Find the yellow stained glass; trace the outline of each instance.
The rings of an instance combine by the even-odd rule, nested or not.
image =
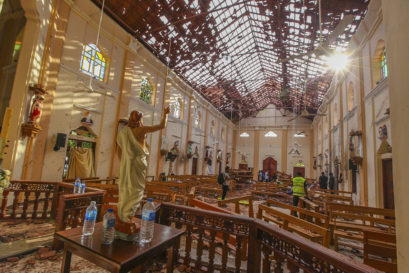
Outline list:
[[[92,76],[97,79],[103,81],[104,79],[106,63],[106,60],[99,48],[96,45],[92,44],[87,44],[89,45],[85,45],[82,54],[81,64],[80,67],[81,71],[87,74]]]

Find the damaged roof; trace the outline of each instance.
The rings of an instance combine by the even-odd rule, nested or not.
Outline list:
[[[106,0],[105,11],[177,74],[207,99],[223,114],[234,121],[255,114],[270,104],[296,112],[305,109],[312,113],[316,112],[332,80],[333,72],[329,71],[321,57],[334,49],[346,49],[351,38],[366,13],[369,0],[321,0],[321,25],[320,23],[319,0],[265,0],[259,1],[237,0],[164,0],[160,1],[146,0]],[[347,15],[351,18],[350,23],[341,29],[336,37],[330,35]],[[321,44],[327,52],[319,52],[317,48]],[[103,0],[93,0],[99,7]]]

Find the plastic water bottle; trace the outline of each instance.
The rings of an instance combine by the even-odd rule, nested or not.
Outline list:
[[[77,178],[74,183],[74,187],[73,192],[75,194],[79,194],[80,192],[81,181],[80,178]]]
[[[87,208],[84,221],[83,230],[82,234],[85,236],[92,235],[94,231],[96,219],[97,217],[97,210],[96,203],[95,201],[91,201],[91,203],[89,207]]]
[[[81,194],[85,193],[85,190],[86,186],[84,181],[82,181],[80,185],[79,193]]]
[[[114,240],[115,234],[115,224],[116,218],[112,208],[109,208],[105,214],[103,218],[103,244],[107,245],[111,244]]]
[[[142,214],[142,219],[140,233],[140,244],[145,244],[151,242],[154,233],[154,229],[155,213],[156,213],[154,204],[151,197],[148,200],[143,207]]]

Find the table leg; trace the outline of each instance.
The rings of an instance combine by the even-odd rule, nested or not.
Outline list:
[[[62,262],[61,273],[68,273],[70,272],[70,268],[71,260],[72,253],[65,248],[64,249],[63,260]]]
[[[167,273],[173,273],[173,270],[178,256],[178,252],[180,247],[180,238],[174,242],[174,243],[167,251]]]
[[[171,246],[173,247],[168,248],[167,253],[167,271],[165,272],[170,273],[174,272],[173,271],[174,265],[174,251],[175,253],[174,248],[174,246]]]

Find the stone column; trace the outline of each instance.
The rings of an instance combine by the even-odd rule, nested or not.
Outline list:
[[[285,128],[282,132],[282,145],[281,168],[282,172],[286,173],[287,171],[287,155],[288,137],[288,130],[286,129]]]
[[[258,178],[259,162],[259,150],[260,142],[259,140],[260,136],[260,132],[261,131],[257,130],[255,131],[254,132],[254,142],[253,167],[253,178],[256,182]]]
[[[382,0],[382,6],[386,37],[386,50],[388,65],[388,69],[391,121],[391,130],[393,153],[393,166],[394,188],[395,208],[397,239],[397,248],[398,272],[406,272],[409,267],[409,219],[408,215],[409,201],[408,165],[409,143],[407,137],[409,134],[409,122],[406,120],[409,115],[409,72],[408,68],[409,58],[409,33],[408,29],[409,7],[409,1],[405,0],[394,0],[393,2],[386,0]]]

